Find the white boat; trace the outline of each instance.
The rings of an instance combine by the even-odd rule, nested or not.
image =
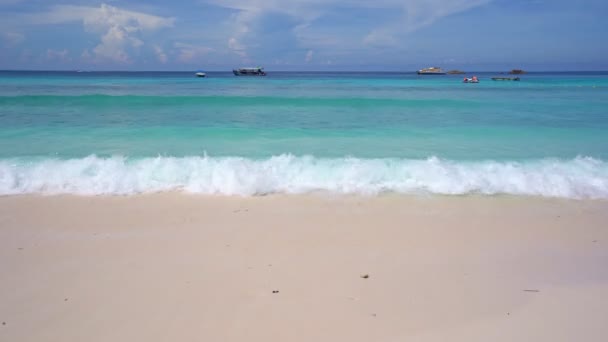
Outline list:
[[[437,67],[430,67],[428,68],[424,68],[417,71],[417,74],[420,75],[444,75],[446,74],[441,68]]]
[[[201,71],[198,71],[195,73],[196,77],[206,77],[206,73]]]

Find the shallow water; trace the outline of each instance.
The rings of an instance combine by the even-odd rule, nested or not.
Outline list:
[[[579,198],[608,198],[608,73],[534,73],[521,76],[521,82],[491,81],[495,73],[477,73],[480,84],[463,84],[460,76],[419,76],[409,73],[271,73],[266,77],[235,77],[228,73],[209,73],[207,78],[194,78],[192,73],[148,73],[0,72],[0,194],[37,193],[124,194],[172,190],[228,194],[297,193],[315,191],[355,193],[398,192],[402,193],[489,194],[501,193]]]

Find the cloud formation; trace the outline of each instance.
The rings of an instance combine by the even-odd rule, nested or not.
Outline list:
[[[176,42],[174,45],[177,51],[177,60],[182,63],[189,64],[193,63],[197,63],[211,52],[215,50],[214,49],[207,47],[184,43]]]
[[[405,19],[405,30],[408,32],[412,32],[429,25],[444,17],[469,10],[491,2],[493,0],[411,0],[409,1],[403,1],[404,8],[406,16]]]
[[[604,44],[588,44],[588,41],[601,41],[608,27],[601,14],[608,12],[608,3],[604,0],[584,0],[584,6],[569,0],[541,1],[517,0],[510,1],[486,0],[189,0],[171,3],[159,1],[117,0],[70,0],[0,0],[0,50],[0,68],[64,68],[67,64],[61,62],[61,53],[67,49],[74,68],[87,69],[144,69],[177,70],[204,65],[208,68],[224,69],[242,65],[264,65],[270,69],[293,70],[352,70],[356,69],[385,70],[392,68],[413,70],[429,63],[446,64],[448,60],[460,69],[475,64],[487,69],[497,65],[526,67],[526,61],[545,66],[552,61],[605,68],[608,51]]]
[[[4,45],[12,46],[17,45],[21,43],[25,40],[25,36],[23,33],[17,32],[12,32],[8,31],[10,32],[3,32],[0,36],[1,40],[6,44]]]
[[[383,22],[376,27],[372,27],[368,32],[357,40],[350,40],[351,44],[357,44],[371,46],[394,46],[398,44],[398,38],[432,24],[444,17],[465,11],[488,3],[493,0],[378,0],[374,1],[362,0],[207,0],[206,3],[236,11],[229,19],[233,32],[229,38],[228,45],[233,52],[242,57],[246,57],[252,47],[250,43],[263,38],[263,25],[259,24],[270,15],[278,15],[290,18],[283,21],[288,24],[281,28],[284,35],[290,35],[296,38],[296,45],[319,47],[316,43],[321,39],[306,39],[311,36],[310,28],[314,26],[314,22],[344,9],[367,11],[389,11],[402,14],[396,20],[389,22]],[[341,44],[348,43],[344,40],[340,40]]]
[[[71,61],[71,57],[69,57],[69,53],[67,49],[60,50],[48,49],[47,48],[46,55],[46,59],[50,61],[67,62]]]
[[[92,50],[96,61],[110,61],[120,63],[131,63],[129,50],[136,49],[145,44],[140,35],[144,32],[149,32],[173,26],[175,19],[162,17],[144,13],[126,10],[102,3],[99,7],[94,7],[63,5],[53,7],[50,11],[30,16],[33,22],[39,24],[56,24],[82,21],[86,31],[100,35],[100,43]]]
[[[305,61],[306,63],[310,63],[313,59],[314,51],[312,50],[308,50],[305,57]]]
[[[155,54],[157,58],[160,63],[165,64],[168,62],[168,57],[162,48],[158,45],[153,45],[153,49]]]

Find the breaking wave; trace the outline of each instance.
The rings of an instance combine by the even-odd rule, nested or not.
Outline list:
[[[525,161],[455,161],[432,157],[420,160],[406,159],[375,159],[341,158],[326,159],[309,156],[280,155],[265,159],[251,159],[239,157],[211,157],[205,156],[140,158],[112,157],[104,158],[93,155],[77,159],[0,159],[0,195],[33,194],[125,195],[169,191],[179,191],[191,193],[251,196],[276,193],[295,194],[315,192],[346,194],[375,194],[382,193],[463,195],[468,194],[510,194],[581,199],[588,198],[597,199],[608,198],[608,162],[588,157],[578,157],[570,160],[548,159]]]

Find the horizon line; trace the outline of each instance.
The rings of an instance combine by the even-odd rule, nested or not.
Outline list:
[[[185,73],[201,71],[206,72],[232,72],[232,69],[212,70],[202,70],[198,69],[186,70],[112,70],[110,69],[104,70],[70,69],[0,69],[0,72],[70,72],[79,73],[102,72],[131,72],[135,73],[148,72]],[[271,70],[271,72],[297,72],[320,73],[336,72],[339,73],[409,73],[417,73],[417,70],[410,71],[398,70]],[[608,72],[608,70],[589,70],[585,69],[561,70],[534,70],[530,71],[521,69],[526,73],[545,73],[550,72],[555,73],[578,72],[598,72],[596,73]],[[451,69],[466,73],[472,73],[476,72],[480,73],[493,72],[508,72],[518,69],[502,70],[476,70],[468,71],[457,69]]]

